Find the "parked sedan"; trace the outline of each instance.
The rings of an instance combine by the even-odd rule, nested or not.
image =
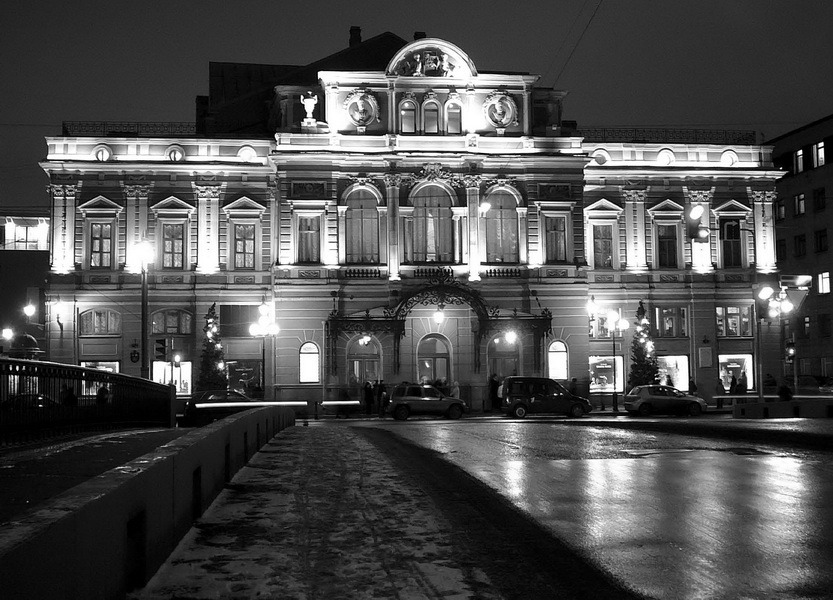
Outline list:
[[[405,420],[411,415],[417,415],[430,414],[444,416],[451,419],[459,419],[463,413],[468,412],[469,408],[464,401],[459,398],[444,395],[441,391],[433,386],[425,384],[401,384],[396,386],[392,392],[389,403],[386,408],[386,414],[390,414],[397,420]]]
[[[208,390],[194,393],[186,404],[184,414],[179,421],[180,426],[198,426],[207,424],[232,414],[261,406],[265,404],[234,390]]]
[[[644,416],[655,414],[687,414],[691,416],[698,416],[707,409],[706,401],[699,397],[665,385],[645,385],[635,387],[624,397],[624,407],[627,412],[633,415],[637,414]]]

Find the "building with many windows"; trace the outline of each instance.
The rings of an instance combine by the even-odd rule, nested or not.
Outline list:
[[[364,41],[353,27],[348,49],[304,67],[213,64],[210,97],[199,100],[197,124],[66,123],[64,135],[47,139],[48,155],[42,164],[50,179],[52,205],[51,298],[73,299],[61,311],[62,330],[48,329],[51,357],[76,364],[102,363],[139,376],[143,360],[143,313],[147,328],[150,375],[158,381],[174,381],[183,394],[193,387],[205,313],[216,303],[232,387],[264,386],[266,396],[286,401],[333,399],[339,388],[367,381],[456,381],[475,409],[483,404],[489,375],[525,374],[572,379],[599,404],[608,404],[613,390],[624,391],[633,333],[612,327],[619,317],[632,323],[641,307],[650,323],[664,379],[685,390],[693,378],[706,397],[722,382],[746,372],[751,387],[757,386],[757,364],[780,359],[777,331],[757,342],[752,288],[776,270],[772,214],[778,172],[771,163],[770,150],[748,132],[588,129],[561,119],[566,92],[537,86],[538,75],[486,71],[452,42],[417,35],[410,44],[389,33]],[[155,248],[151,263],[143,263],[138,250],[143,239]],[[249,327],[260,320],[279,324],[280,331]],[[170,365],[169,348],[182,355],[181,367]],[[142,295],[142,264],[146,264],[146,301]],[[694,224],[688,215],[693,207],[703,212]]]
[[[796,354],[795,364],[800,375],[833,376],[833,333],[831,329],[831,293],[830,276],[833,271],[833,251],[830,247],[828,232],[833,230],[833,203],[830,196],[833,191],[833,168],[824,154],[833,146],[833,114],[771,140],[775,164],[787,172],[777,185],[778,195],[775,206],[776,256],[779,269],[785,273],[810,275],[814,281],[800,310],[782,322],[784,340],[794,339]],[[793,370],[788,364],[787,372]]]

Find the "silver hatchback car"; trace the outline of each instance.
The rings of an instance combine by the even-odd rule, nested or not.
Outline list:
[[[633,415],[647,416],[653,414],[686,414],[692,416],[698,416],[708,409],[705,400],[699,397],[665,385],[644,385],[635,387],[624,397],[624,407],[627,412]]]
[[[454,419],[459,418],[470,409],[465,402],[459,398],[444,395],[441,391],[433,386],[425,384],[400,384],[395,387],[386,408],[386,413],[391,415],[397,420],[405,420],[412,415],[432,414]]]

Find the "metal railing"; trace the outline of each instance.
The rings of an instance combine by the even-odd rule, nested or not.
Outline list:
[[[148,426],[169,427],[174,425],[173,404],[175,397],[172,387],[135,377],[99,370],[43,361],[0,358],[0,446],[91,430],[112,430]]]
[[[117,136],[121,137],[144,136],[148,137],[165,136],[194,136],[196,132],[196,124],[192,122],[140,122],[118,121],[64,121],[62,128],[64,136]]]

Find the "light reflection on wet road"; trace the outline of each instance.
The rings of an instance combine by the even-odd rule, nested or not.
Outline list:
[[[382,424],[409,441],[432,449],[497,490],[559,537],[639,592],[658,598],[774,598],[833,597],[833,468],[829,453],[793,452],[711,439],[588,426],[571,426],[557,423],[494,421],[447,423],[419,421]]]

